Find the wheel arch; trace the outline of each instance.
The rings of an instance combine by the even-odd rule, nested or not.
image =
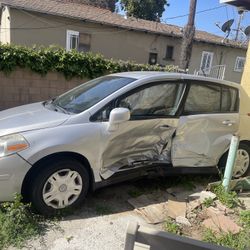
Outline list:
[[[78,153],[72,152],[57,152],[59,153],[55,153],[46,156],[37,161],[29,170],[25,176],[25,177],[22,184],[21,193],[25,201],[30,201],[29,194],[29,188],[31,184],[33,178],[35,174],[37,174],[44,164],[48,163],[52,161],[59,160],[67,158],[68,159],[74,159],[78,161],[83,164],[86,168],[88,172],[90,180],[90,187],[88,191],[93,191],[94,189],[95,183],[94,174],[90,164],[87,158],[84,156]]]
[[[250,148],[250,140],[241,140],[240,143],[242,143],[247,144]]]
[[[225,165],[227,160],[229,150],[230,144],[229,147],[227,149],[220,158],[218,164],[219,168],[223,165]],[[245,144],[249,146],[250,148],[250,140],[240,140],[239,144]]]

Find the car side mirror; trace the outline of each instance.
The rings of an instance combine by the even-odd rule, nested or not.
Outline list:
[[[108,130],[111,131],[115,131],[118,127],[118,125],[127,121],[130,120],[130,110],[126,108],[116,108],[112,110],[109,117],[109,123]]]

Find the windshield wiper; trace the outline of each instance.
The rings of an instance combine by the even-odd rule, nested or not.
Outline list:
[[[45,106],[53,107],[53,110],[57,112],[59,111],[66,114],[72,114],[66,110],[54,102],[56,98],[51,98],[53,99],[48,100],[43,103],[44,106],[47,107]]]

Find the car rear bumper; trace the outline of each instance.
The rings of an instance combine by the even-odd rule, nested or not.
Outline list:
[[[28,171],[31,167],[32,166],[17,154],[1,158],[0,159],[0,202],[5,201],[12,201],[15,193],[21,193],[22,184],[25,176]]]

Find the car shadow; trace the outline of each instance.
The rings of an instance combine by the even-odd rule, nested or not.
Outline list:
[[[198,186],[204,186],[204,190],[210,182],[218,181],[219,177],[216,175],[186,175],[184,176],[173,176],[157,178],[144,179],[140,179],[132,181],[125,182],[109,186],[99,189],[94,192],[89,194],[84,202],[80,208],[68,211],[63,214],[61,218],[63,221],[84,219],[96,217],[101,216],[117,214],[133,211],[135,209],[128,203],[128,199],[139,197],[139,196],[151,194],[159,191],[167,193],[167,189],[171,187],[175,187],[179,186],[185,189],[190,191],[194,190]]]

